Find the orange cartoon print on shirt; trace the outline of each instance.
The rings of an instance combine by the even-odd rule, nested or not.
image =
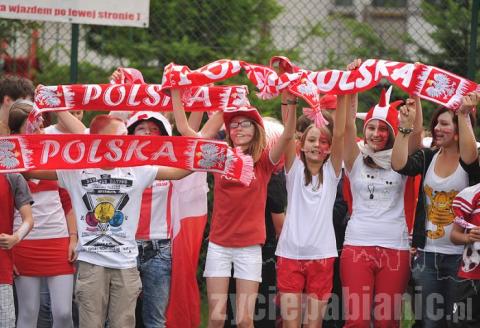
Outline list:
[[[452,223],[455,217],[452,208],[452,204],[453,200],[458,193],[458,191],[453,190],[448,192],[442,191],[435,191],[429,186],[425,184],[425,193],[429,200],[428,202],[427,215],[428,220],[434,225],[436,226],[436,230],[427,230],[427,237],[431,239],[436,239],[441,238],[445,235],[445,231],[444,227]]]

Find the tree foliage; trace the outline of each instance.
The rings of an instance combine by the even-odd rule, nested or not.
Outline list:
[[[435,28],[429,35],[438,47],[428,48],[418,42],[419,54],[423,57],[423,61],[432,65],[440,67],[463,76],[467,76],[468,67],[467,67],[470,42],[472,0],[424,0],[421,5],[423,18]],[[477,53],[480,49],[479,45],[477,46]],[[476,59],[478,68],[479,61],[480,60]]]

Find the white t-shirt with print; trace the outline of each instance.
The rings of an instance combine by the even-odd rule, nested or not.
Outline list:
[[[468,186],[468,176],[459,163],[454,173],[447,177],[441,178],[436,174],[434,169],[439,153],[437,152],[434,156],[425,176],[423,187],[424,189],[427,215],[426,222],[426,244],[423,250],[429,252],[436,252],[444,254],[462,254],[464,247],[463,245],[456,245],[451,242],[450,235],[453,225],[453,221],[455,217],[452,207],[453,200],[458,193]]]
[[[78,249],[79,253],[78,260],[110,268],[120,269],[131,268],[137,266],[136,259],[138,252],[135,237],[139,220],[142,195],[143,191],[155,181],[158,168],[150,166],[140,166],[142,167],[116,168],[111,170],[93,169],[69,170],[61,170],[57,171],[59,186],[68,190],[72,201],[72,205],[76,215],[79,240]]]
[[[318,176],[313,176],[310,184],[305,187],[304,164],[300,159],[296,157],[290,170],[286,175],[286,186],[288,194],[288,206],[286,216],[276,250],[277,256],[293,259],[318,259],[334,257],[338,256],[333,221],[333,208],[336,196],[337,186],[341,176],[336,177],[335,172],[330,160],[323,165],[323,183],[318,187]]]
[[[405,218],[404,205],[404,192],[407,177],[399,174],[391,169],[387,170],[379,168],[371,168],[364,163],[362,154],[359,154],[355,161],[351,171],[348,174],[350,181],[353,200],[351,217],[347,225],[344,244],[355,246],[377,246],[394,249],[403,250],[409,249],[408,238],[408,231]]]

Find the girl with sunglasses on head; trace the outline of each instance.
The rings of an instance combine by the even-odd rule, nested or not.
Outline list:
[[[238,181],[233,181],[219,174],[214,174],[215,180],[213,214],[210,229],[210,240],[207,255],[204,275],[207,281],[207,293],[209,308],[209,327],[223,327],[225,318],[229,279],[231,275],[232,263],[236,280],[236,323],[242,327],[253,327],[254,308],[259,284],[261,280],[262,259],[261,246],[266,239],[264,216],[267,193],[267,185],[276,164],[280,159],[289,141],[294,140],[295,126],[295,110],[297,102],[296,97],[285,90],[282,94],[282,108],[287,116],[284,130],[272,148],[267,148],[263,119],[254,107],[241,107],[218,113],[211,117],[199,133],[191,129],[187,122],[179,90],[172,89],[173,105],[176,125],[180,133],[185,136],[200,136],[204,138],[214,138],[224,121],[227,135],[227,140],[230,146],[237,147],[254,159],[254,178],[249,186],[244,186]]]

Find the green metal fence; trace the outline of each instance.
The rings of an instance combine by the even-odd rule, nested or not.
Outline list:
[[[149,29],[81,25],[41,22],[36,23],[8,20],[1,20],[3,47],[3,72],[28,74],[41,83],[99,82],[106,79],[110,71],[117,66],[134,66],[142,70],[148,81],[159,81],[163,66],[172,61],[197,67],[219,58],[227,57],[266,63],[272,54],[283,54],[289,56],[297,63],[311,69],[342,67],[354,57],[377,58],[411,61],[421,61],[444,68],[464,76],[474,77],[478,60],[475,55],[478,48],[476,41],[478,22],[477,18],[479,1],[419,0],[400,1],[378,0],[239,0],[235,1],[219,0],[202,1],[180,0],[151,0]],[[78,58],[78,67],[69,65]],[[37,44],[35,53],[31,50],[33,44]]]

